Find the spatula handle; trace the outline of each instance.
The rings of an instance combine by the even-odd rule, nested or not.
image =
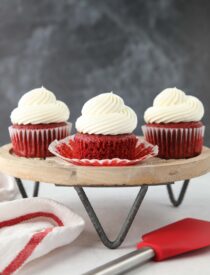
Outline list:
[[[132,252],[119,258],[114,260],[99,267],[84,274],[82,275],[117,275],[121,274],[126,271],[151,259],[155,256],[154,250],[149,247],[145,247],[138,250]]]

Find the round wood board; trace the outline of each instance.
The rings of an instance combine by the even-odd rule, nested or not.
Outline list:
[[[135,166],[113,167],[95,167],[75,166],[64,162],[55,157],[52,157],[45,160],[37,159],[30,159],[16,156],[11,153],[12,149],[11,143],[0,147],[0,171],[6,174],[23,179],[51,183],[60,185],[77,186],[137,186],[145,184],[151,185],[167,183],[191,178],[203,175],[210,171],[210,149],[204,146],[202,154],[194,158],[177,160],[165,160],[157,158],[151,158]]]

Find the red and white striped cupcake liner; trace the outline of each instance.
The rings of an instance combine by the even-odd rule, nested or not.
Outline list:
[[[32,157],[43,158],[51,156],[51,154],[48,150],[48,148],[51,142],[56,139],[62,139],[67,136],[69,136],[72,127],[72,123],[66,123],[66,125],[58,127],[53,128],[39,129],[19,129],[15,128],[12,126],[9,127],[9,132],[13,147],[13,151],[16,155],[30,158]]]
[[[61,159],[68,163],[76,165],[85,166],[125,166],[134,165],[139,163],[149,158],[156,156],[158,153],[158,146],[155,146],[149,143],[142,138],[141,137],[137,137],[138,139],[136,147],[136,152],[135,154],[136,156],[134,160],[116,158],[110,159],[101,159],[103,160],[95,159],[81,159],[71,158],[72,152],[72,148],[69,141],[74,142],[74,135],[71,136],[66,138],[62,140],[56,140],[51,143],[49,147],[49,151],[56,156]],[[68,154],[69,152],[69,156],[68,158]],[[64,152],[65,150],[65,153],[61,153]]]
[[[178,159],[195,157],[201,153],[203,145],[203,139],[205,128],[205,126],[201,126],[197,128],[176,128],[154,127],[150,127],[145,125],[141,127],[144,134],[145,139],[152,144],[158,146],[159,150],[158,157],[166,159]]]

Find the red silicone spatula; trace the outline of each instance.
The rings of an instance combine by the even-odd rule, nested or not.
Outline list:
[[[171,257],[205,247],[210,245],[210,222],[191,218],[187,218],[182,220],[166,226],[144,235],[141,240],[144,240],[137,245],[138,250],[124,256],[95,269],[85,274],[88,275],[113,275],[122,274],[127,270],[136,266],[148,260],[152,259],[156,261],[161,261]]]

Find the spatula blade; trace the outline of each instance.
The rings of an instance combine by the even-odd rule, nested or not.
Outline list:
[[[159,261],[178,255],[191,251],[199,249],[210,245],[210,222],[191,218],[187,218],[182,220],[166,226],[146,234],[142,236],[143,241],[138,244],[137,247],[139,249],[146,246],[151,247],[155,252],[155,256],[154,260]]]

